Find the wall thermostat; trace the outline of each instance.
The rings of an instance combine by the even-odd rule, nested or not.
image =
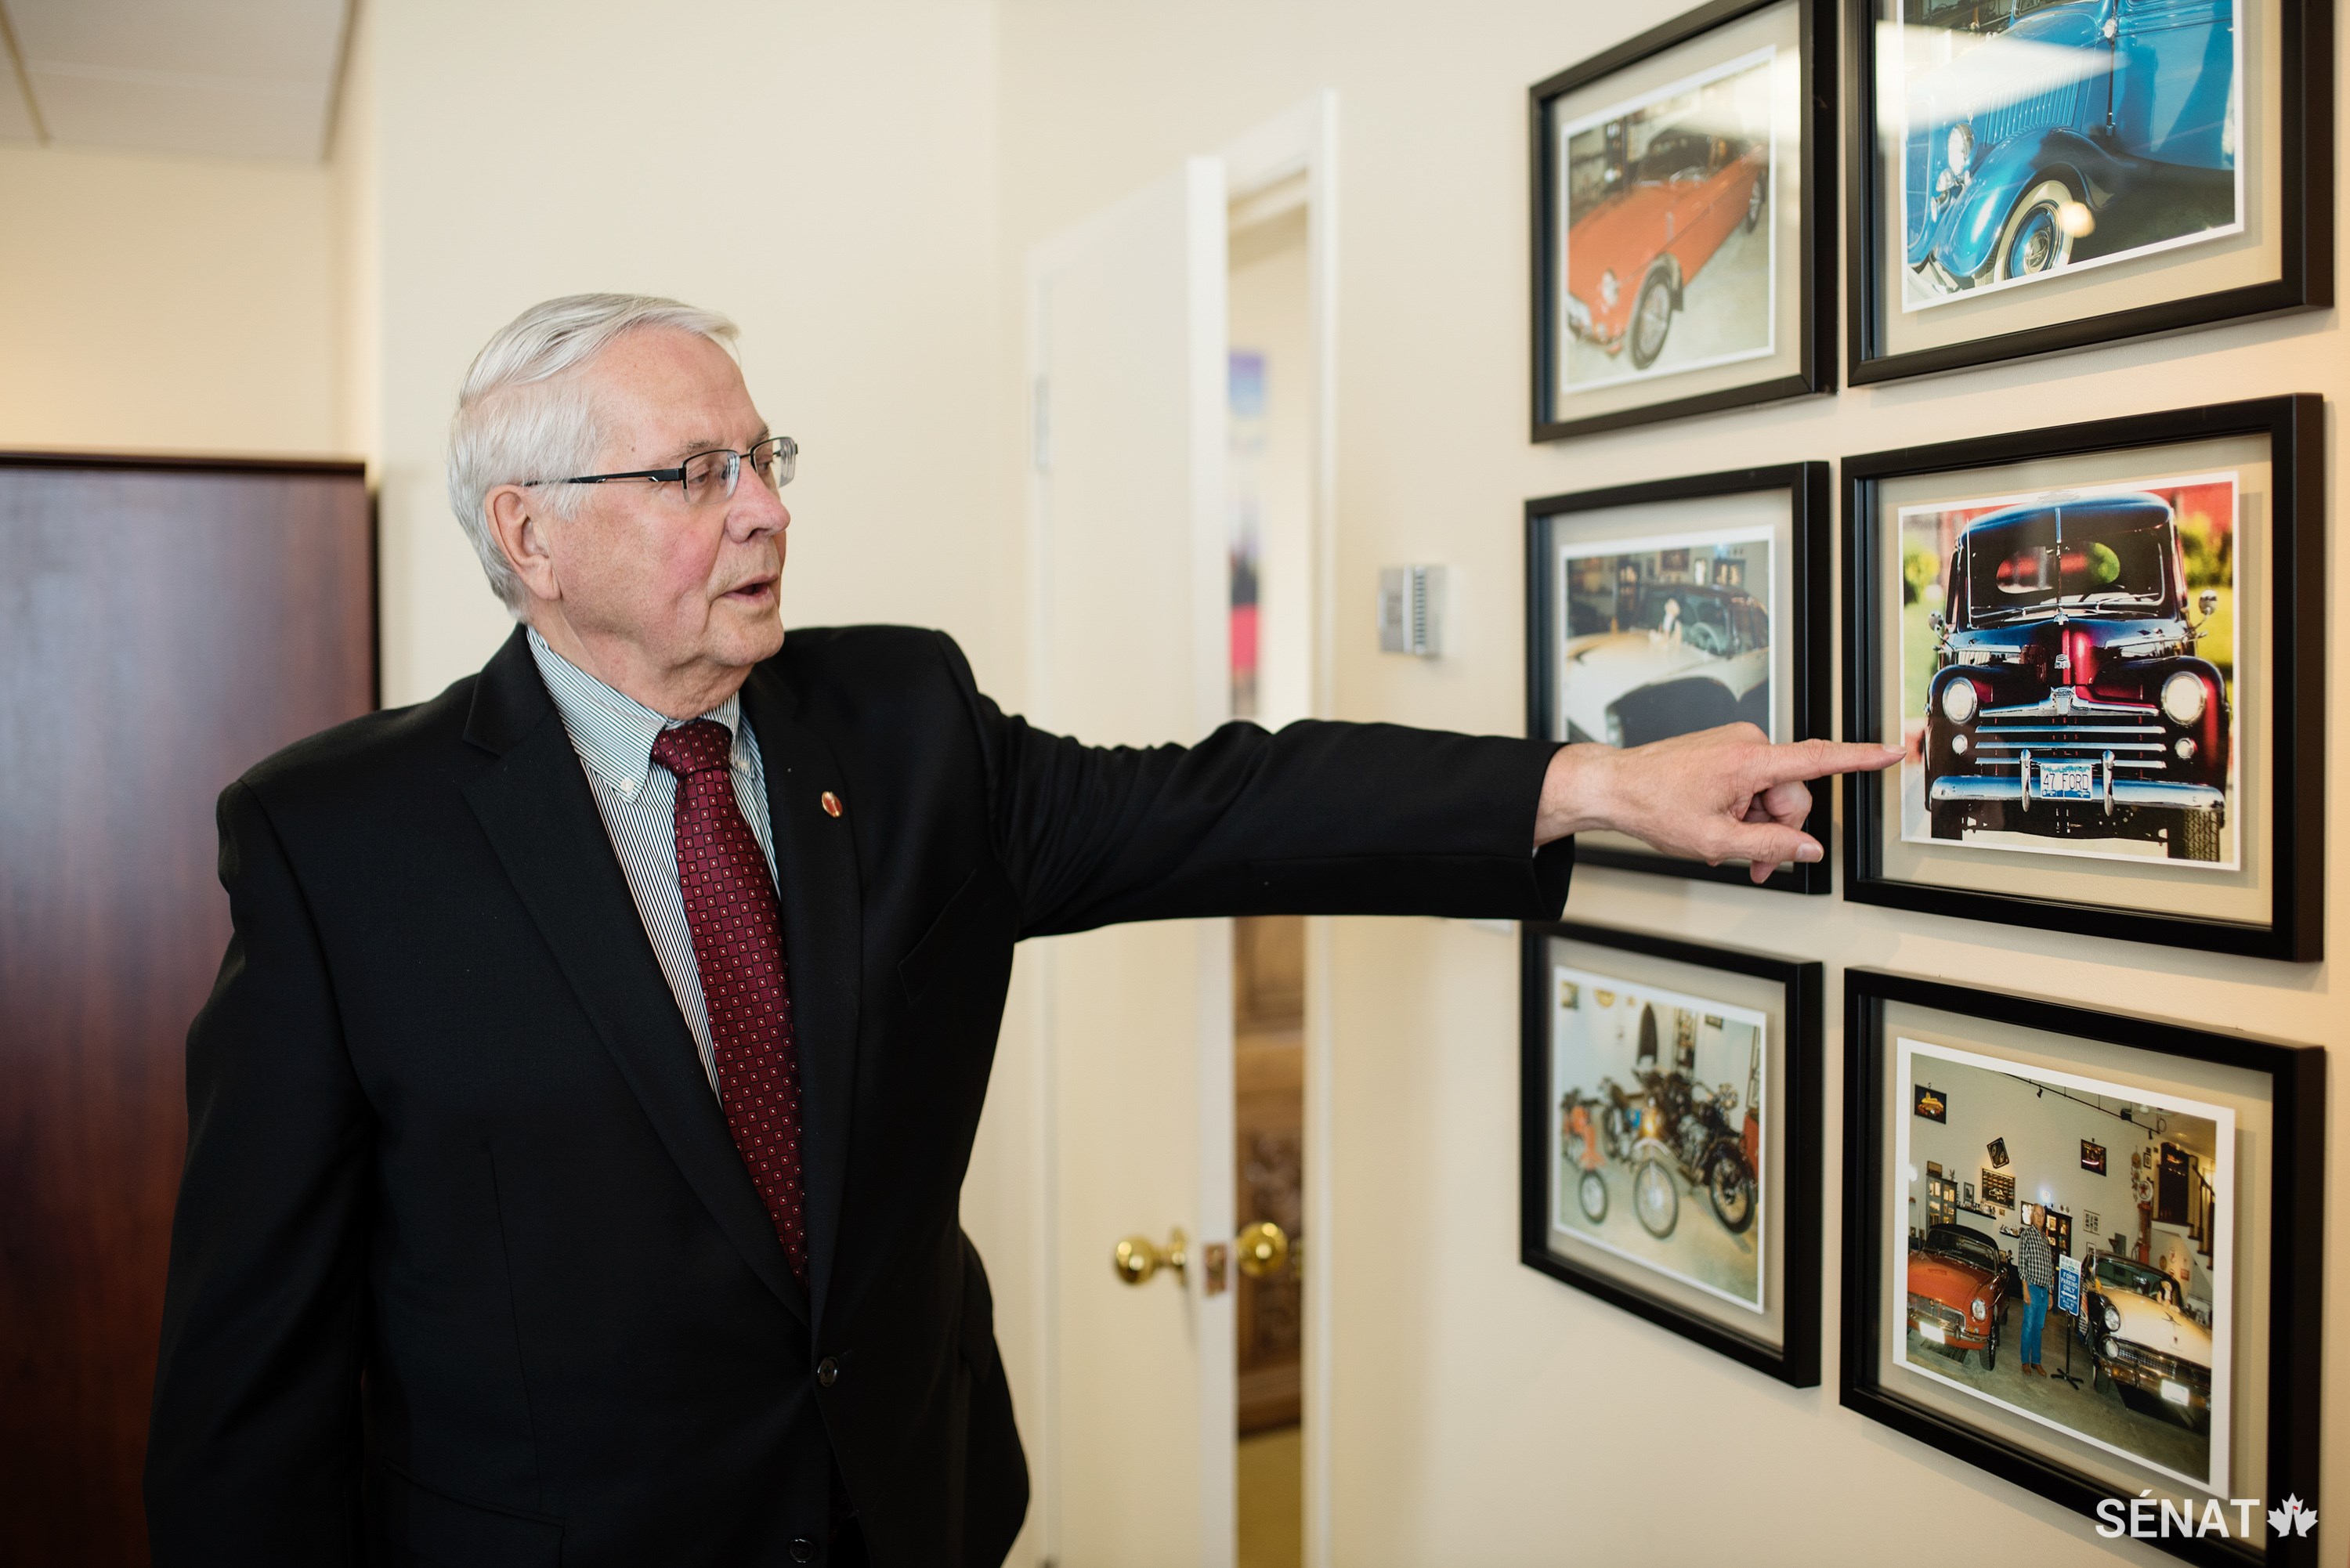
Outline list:
[[[1447,568],[1441,566],[1411,566],[1382,568],[1379,577],[1378,616],[1380,650],[1432,659],[1442,652]]]

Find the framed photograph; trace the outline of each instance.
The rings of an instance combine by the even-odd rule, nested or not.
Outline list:
[[[1718,0],[1531,88],[1533,436],[1540,441],[1832,389],[1835,324],[1833,245],[1835,155],[1834,0]]]
[[[1528,734],[1557,741],[1638,744],[1745,719],[1782,742],[1813,738],[1828,732],[1828,465],[1814,462],[1703,475],[1543,498],[1526,503]],[[1626,836],[1593,833],[1578,837],[1577,862],[1747,884],[1748,868],[1666,857]],[[1764,886],[1807,894],[1830,890],[1825,861],[1779,868]],[[1831,819],[1824,788],[1810,822],[1818,835]]]
[[[1532,1267],[1799,1388],[1819,1384],[1822,1127],[1822,965],[1566,921],[1523,927],[1521,1260]]]
[[[2333,303],[2332,22],[2325,0],[1846,0],[1853,70],[1849,379],[1863,384]]]
[[[1846,460],[1846,732],[1854,741],[1898,741],[1908,756],[1895,770],[1847,782],[1846,897],[1862,902],[2228,953],[2309,961],[2322,955],[2324,737],[2322,400],[2298,395],[1917,448]]]
[[[1847,971],[1843,1405],[2105,1524],[2168,1512],[2194,1528],[2151,1536],[2152,1543],[2197,1563],[2314,1565],[2315,1537],[2269,1524],[2266,1509],[2316,1497],[2323,1241],[2324,1051],[1855,969]],[[2106,1178],[2081,1169],[2077,1151],[2088,1140],[2137,1157],[2192,1158],[2213,1192],[2210,1249],[2145,1204],[2095,1222]],[[2003,1130],[2021,1188],[2042,1196],[2018,1226],[1931,1220],[1924,1162],[1969,1157],[1993,1127]],[[1929,1072],[1951,1086],[1948,1124],[1907,1115],[1906,1086]]]

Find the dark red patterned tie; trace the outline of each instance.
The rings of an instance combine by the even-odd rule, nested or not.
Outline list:
[[[778,900],[765,857],[736,804],[730,768],[732,736],[715,721],[699,720],[664,731],[652,744],[651,759],[677,776],[675,834],[680,881],[713,1042],[724,1116],[736,1147],[766,1207],[795,1276],[806,1279],[806,1232],[801,1150],[801,1094]]]

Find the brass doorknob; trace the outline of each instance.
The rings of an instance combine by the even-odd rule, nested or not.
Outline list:
[[[1291,1251],[1289,1238],[1277,1223],[1266,1220],[1243,1229],[1235,1239],[1234,1246],[1239,1271],[1252,1279],[1263,1279],[1277,1273],[1288,1261]]]
[[[1118,1280],[1130,1286],[1144,1284],[1162,1268],[1171,1271],[1179,1280],[1186,1279],[1188,1264],[1188,1238],[1181,1227],[1173,1227],[1163,1248],[1143,1236],[1131,1236],[1117,1243],[1112,1261]]]

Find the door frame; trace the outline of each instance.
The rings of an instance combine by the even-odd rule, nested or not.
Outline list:
[[[1227,204],[1234,207],[1281,193],[1281,208],[1302,202],[1305,211],[1309,384],[1308,549],[1313,576],[1308,637],[1310,715],[1336,717],[1336,518],[1337,94],[1326,88],[1222,147]],[[1335,1210],[1331,1179],[1334,1105],[1330,920],[1315,916],[1305,921],[1304,1188],[1305,1251],[1302,1333],[1303,1522],[1305,1568],[1329,1568],[1331,1534],[1331,1361],[1335,1318],[1331,1294],[1316,1283],[1330,1279]]]
[[[1306,216],[1310,439],[1308,521],[1312,579],[1308,640],[1310,714],[1320,719],[1335,714],[1337,98],[1326,88],[1222,147],[1222,202],[1229,207],[1296,182]],[[1334,1210],[1329,1178],[1333,1110],[1329,920],[1306,920],[1305,1152],[1306,1232],[1313,1253],[1303,1328],[1305,1563],[1329,1568],[1332,1303],[1310,1280],[1327,1277]],[[1049,393],[1035,368],[1050,360],[1046,281],[1093,226],[1089,219],[1029,252],[1024,282],[1023,377],[1029,449],[1024,460],[1027,701],[1047,724],[1055,705],[1046,662],[1052,527],[1048,495],[1053,435]],[[1055,1286],[1064,1262],[1056,1231],[1060,1154],[1047,1135],[1028,1164],[1026,1201],[1032,1235],[1033,1349],[1038,1390],[1034,1488],[1039,1559],[1049,1565],[1059,1558],[1062,1449]],[[1044,950],[1024,967],[1035,1048],[1028,1056],[1027,1096],[1036,1128],[1056,1126],[1058,1063],[1053,1013],[1053,953]],[[1216,556],[1216,591],[1198,594],[1200,646],[1219,650],[1212,670],[1204,658],[1195,674],[1200,716],[1229,716],[1224,560]],[[1198,1078],[1203,1112],[1213,1101],[1229,1128],[1234,1094],[1229,1026],[1220,1053],[1203,1051]],[[1221,965],[1202,945],[1199,980],[1202,1010],[1219,1007],[1228,1026],[1232,1007],[1229,922],[1214,922],[1224,933]],[[1234,1480],[1228,1468],[1210,1483],[1202,1535],[1210,1541],[1236,1542]],[[1222,1420],[1224,1433],[1201,1432],[1202,1444],[1229,1453],[1236,1370],[1231,1334],[1222,1334],[1222,1399],[1206,1403],[1207,1418]],[[1203,1215],[1233,1213],[1230,1147],[1201,1159]],[[1193,472],[1222,473],[1223,452],[1193,452]],[[1213,385],[1222,399],[1227,343],[1219,341]],[[1231,1562],[1231,1544],[1209,1552],[1208,1568]],[[1222,484],[1201,492],[1222,514]],[[1219,293],[1230,263],[1219,254],[1215,268]]]
[[[1030,1218],[1035,1238],[1035,1339],[1040,1401],[1033,1497],[1042,1563],[1055,1563],[1064,1551],[1064,1456],[1060,1269],[1087,1265],[1061,1254],[1059,1217],[1062,1164],[1058,1144],[1060,1044],[1055,982],[1060,953],[1043,943],[1027,967],[1035,1043],[1030,1089],[1042,1137],[1031,1166]],[[1053,420],[1050,382],[1039,368],[1050,364],[1054,319],[1047,295],[1053,276],[1091,249],[1100,230],[1119,221],[1128,203],[1120,200],[1035,245],[1028,252],[1024,288],[1024,342],[1030,444],[1026,465],[1027,625],[1026,640],[1028,709],[1048,728],[1061,722],[1052,677]],[[1193,500],[1191,680],[1193,741],[1230,717],[1228,565],[1225,549],[1225,332],[1194,342],[1191,376],[1194,400],[1188,462]],[[1196,948],[1197,1008],[1195,1109],[1212,1148],[1202,1149],[1189,1231],[1195,1272],[1202,1242],[1221,1239],[1204,1218],[1233,1211],[1231,1131],[1233,1108],[1232,922],[1201,919]],[[1201,1568],[1230,1568],[1235,1539],[1233,1300],[1230,1293],[1206,1299],[1184,1280],[1201,1354]],[[1191,308],[1197,315],[1227,320],[1224,169],[1214,157],[1193,157],[1180,165],[1191,213]],[[1128,200],[1145,199],[1156,182]]]

